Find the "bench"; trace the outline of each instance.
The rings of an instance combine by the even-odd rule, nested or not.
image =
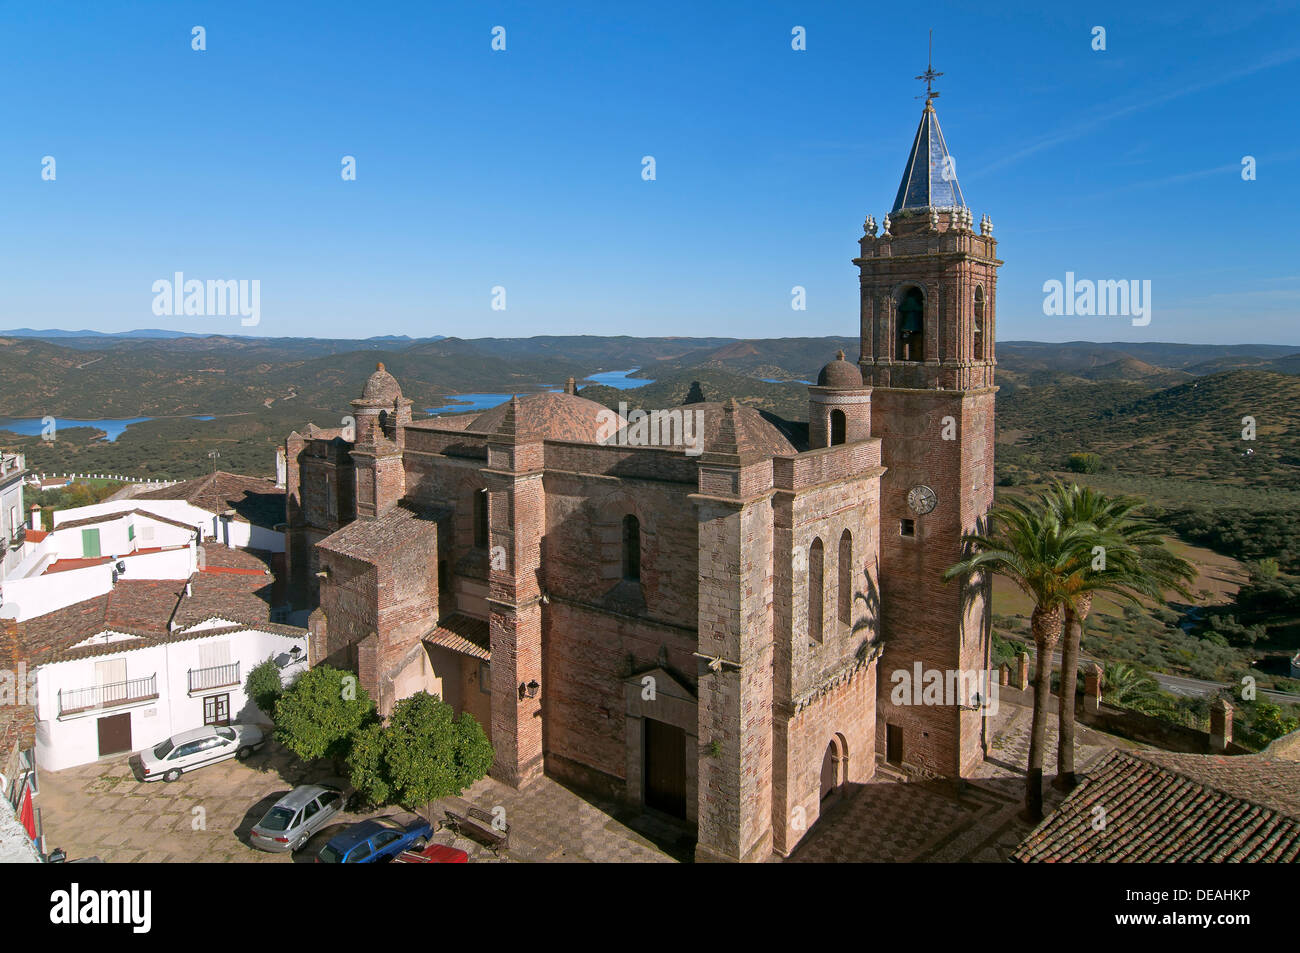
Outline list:
[[[492,814],[471,806],[464,816],[448,809],[446,815],[448,825],[461,834],[488,846],[494,853],[509,847],[509,825],[503,823],[498,827]]]

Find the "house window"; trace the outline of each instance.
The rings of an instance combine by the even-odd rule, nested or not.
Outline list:
[[[219,695],[207,696],[203,698],[204,714],[203,725],[226,725],[229,721],[230,696],[228,693]]]
[[[915,521],[912,519],[900,519],[900,535],[906,537],[915,537]]]
[[[817,537],[809,547],[808,586],[808,634],[810,639],[819,643],[823,640],[824,582],[824,549],[822,541]]]
[[[481,693],[491,695],[491,674],[490,663],[486,662],[480,662],[479,669],[479,689]]]
[[[337,501],[334,483],[334,477],[332,473],[326,471],[325,476],[325,507],[327,517],[332,518],[337,517]]]
[[[622,575],[625,580],[640,580],[641,540],[640,528],[638,518],[634,515],[629,514],[623,518]]]
[[[839,545],[838,562],[838,584],[837,588],[838,604],[838,619],[844,625],[849,625],[851,621],[852,591],[853,570],[852,565],[852,538],[850,532],[846,529],[842,534]]]
[[[913,287],[904,294],[898,305],[898,326],[897,359],[901,361],[919,362],[924,360],[924,298],[920,289]]]
[[[487,548],[489,535],[488,530],[488,495],[485,489],[474,491],[473,522],[473,528],[474,548]]]

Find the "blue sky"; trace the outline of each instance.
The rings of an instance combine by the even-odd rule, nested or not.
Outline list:
[[[286,336],[611,334],[769,336],[857,333],[857,272],[851,264],[864,215],[888,212],[919,117],[928,28],[934,28],[939,117],[973,215],[991,215],[1000,244],[999,339],[1300,343],[1300,122],[1300,8],[1296,3],[1168,4],[1159,12],[1138,4],[596,3],[41,3],[0,7],[3,148],[0,152],[0,328],[169,329]],[[1120,317],[1044,317],[1042,283],[1070,271],[1082,278],[1151,280],[1153,321],[1141,328]],[[237,318],[155,317],[151,284],[179,270],[189,278],[260,280],[261,324],[242,329]],[[790,309],[792,286],[807,288],[807,311]],[[356,181],[340,178],[342,156],[356,156]],[[793,27],[807,28],[807,51],[791,50]],[[206,28],[206,51],[191,50],[192,26]],[[655,156],[657,180],[642,180],[642,156]],[[1243,156],[1257,159],[1257,180],[1242,181]],[[491,310],[493,286],[506,288],[506,311]],[[506,51],[489,48],[496,25],[506,27]],[[1093,26],[1106,28],[1106,51],[1091,49]],[[40,178],[45,155],[56,159],[56,180]]]

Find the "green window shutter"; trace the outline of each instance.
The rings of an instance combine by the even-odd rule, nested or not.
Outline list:
[[[84,529],[82,532],[83,558],[97,558],[101,556],[100,543],[100,534],[98,529]]]
[[[128,540],[134,540],[135,536],[135,529],[133,524],[128,524]]]

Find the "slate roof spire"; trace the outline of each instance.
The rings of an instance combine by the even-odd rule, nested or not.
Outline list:
[[[910,209],[945,208],[965,208],[966,204],[956,176],[956,169],[939,126],[932,100],[927,98],[919,126],[903,174],[891,214]]]

